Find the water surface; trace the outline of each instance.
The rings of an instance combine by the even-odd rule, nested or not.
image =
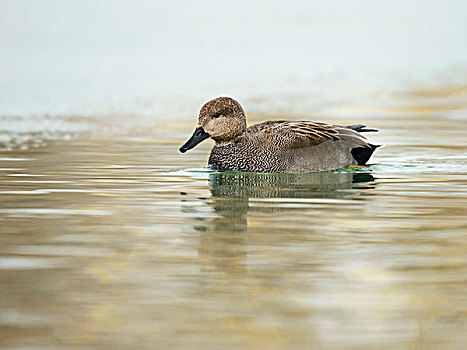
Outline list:
[[[369,345],[382,349],[462,349],[466,342],[467,303],[465,297],[467,269],[466,172],[465,118],[447,110],[429,114],[393,114],[360,121],[383,130],[369,138],[386,146],[377,151],[369,168],[310,174],[254,174],[210,171],[204,167],[209,147],[208,141],[183,156],[176,149],[190,134],[194,122],[171,124],[158,131],[128,132],[106,137],[53,142],[23,150],[19,148],[1,153],[0,264],[0,327],[2,348],[93,349],[109,348],[174,349],[240,348],[269,349],[311,348],[356,349]],[[252,120],[265,117],[252,115]]]

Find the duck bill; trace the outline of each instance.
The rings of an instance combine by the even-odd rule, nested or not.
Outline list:
[[[179,148],[180,153],[185,153],[186,151],[191,149],[206,139],[210,137],[210,135],[204,131],[204,130],[201,126],[196,128],[193,134],[189,140],[183,145]]]

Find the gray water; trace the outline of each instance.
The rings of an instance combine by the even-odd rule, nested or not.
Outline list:
[[[0,348],[5,349],[344,349],[464,349],[467,342],[467,147],[465,133],[467,125],[466,28],[464,2],[346,2],[245,2],[219,6],[206,2],[123,2],[2,1],[0,7],[2,53],[0,61]],[[307,174],[255,174],[211,171],[205,167],[212,141],[206,141],[185,155],[177,150],[193,131],[200,105],[211,97],[225,94],[237,97],[246,109],[249,124],[271,119],[313,120],[345,125],[362,123],[381,131],[367,135],[374,144],[382,144],[366,168]]]

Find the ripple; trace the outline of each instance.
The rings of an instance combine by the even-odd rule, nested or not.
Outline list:
[[[43,269],[54,268],[58,265],[61,265],[65,262],[62,260],[56,260],[34,258],[16,257],[0,257],[0,270],[20,270]]]
[[[41,208],[18,208],[14,209],[0,209],[0,213],[19,215],[21,214],[44,215],[55,215],[59,214],[66,215],[111,215],[114,213],[110,211],[94,210],[77,210],[63,209]]]

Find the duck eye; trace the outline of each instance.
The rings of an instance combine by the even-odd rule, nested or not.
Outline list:
[[[221,116],[221,113],[214,113],[212,116],[212,118],[217,118]]]

